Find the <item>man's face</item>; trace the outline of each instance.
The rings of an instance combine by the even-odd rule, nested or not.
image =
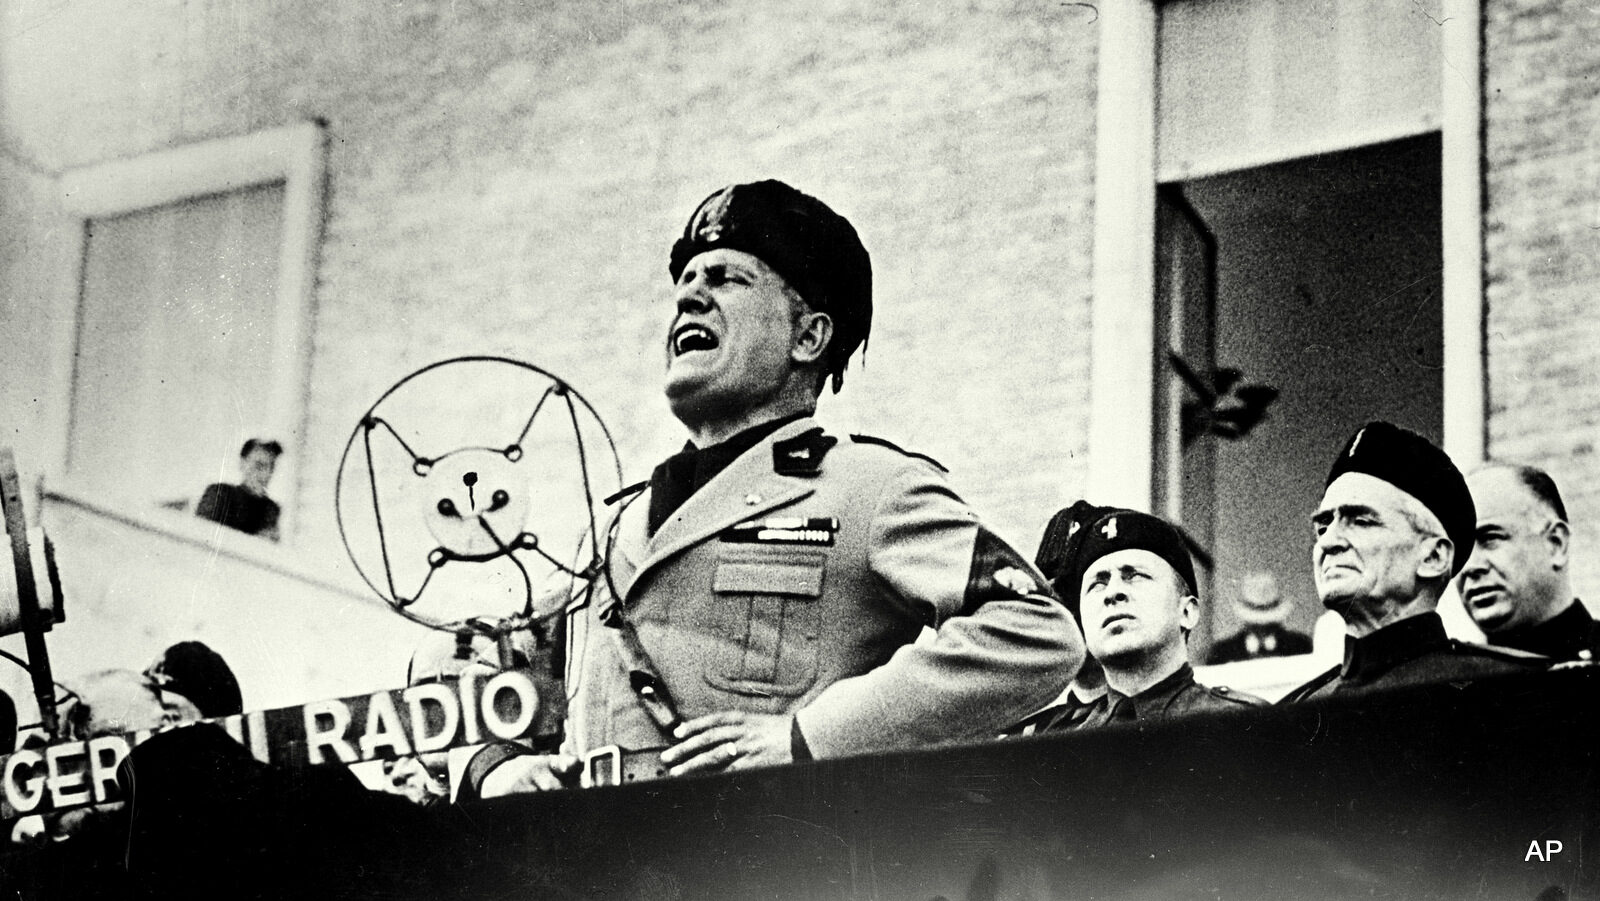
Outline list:
[[[1341,612],[1356,604],[1389,601],[1404,603],[1418,596],[1418,568],[1428,550],[1428,540],[1415,529],[1401,510],[1409,496],[1390,483],[1364,473],[1344,473],[1329,485],[1311,522],[1316,536],[1313,551],[1314,580],[1319,595],[1325,607]]]
[[[665,391],[675,415],[685,421],[735,416],[774,397],[790,375],[794,327],[790,296],[782,278],[757,257],[741,251],[717,248],[694,257],[680,274],[674,293],[674,314],[667,333]]]
[[[123,670],[106,670],[83,677],[74,687],[75,697],[62,711],[73,737],[84,739],[106,734],[129,733],[143,729],[154,729],[166,723],[165,713],[157,687],[143,675]]]
[[[1468,614],[1488,634],[1537,624],[1545,619],[1561,590],[1559,562],[1564,558],[1564,547],[1551,540],[1550,529],[1556,519],[1510,470],[1490,469],[1473,474],[1468,481],[1477,511],[1475,542],[1472,554],[1458,578],[1458,589]]]
[[[170,725],[197,722],[205,718],[196,705],[186,696],[168,690],[161,690],[159,694],[161,704],[163,711],[162,725]]]
[[[1192,629],[1198,620],[1198,605],[1172,566],[1155,553],[1140,549],[1124,549],[1101,556],[1086,569],[1080,592],[1080,608],[1088,651],[1096,658],[1113,666],[1183,644],[1183,629]]]
[[[274,473],[277,459],[277,455],[266,449],[255,447],[241,459],[242,485],[247,489],[257,494],[265,495],[270,481]]]

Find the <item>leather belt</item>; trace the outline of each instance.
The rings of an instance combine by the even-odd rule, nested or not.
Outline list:
[[[660,761],[661,747],[641,750],[626,750],[612,744],[586,752],[583,756],[580,772],[580,786],[586,788],[620,785],[666,778],[668,768]]]

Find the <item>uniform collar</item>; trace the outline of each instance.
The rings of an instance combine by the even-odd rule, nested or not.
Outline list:
[[[688,547],[740,522],[756,518],[815,493],[814,478],[789,476],[775,471],[773,455],[767,450],[773,445],[820,427],[812,418],[803,417],[778,426],[733,460],[715,477],[710,479],[666,518],[654,535],[640,536],[643,540],[642,558],[628,561],[635,567],[627,591],[650,569]]]
[[[1562,612],[1541,623],[1531,626],[1498,634],[1491,638],[1491,643],[1560,659],[1577,659],[1581,651],[1589,649],[1595,622],[1581,601],[1575,599]]]
[[[1346,637],[1345,657],[1340,672],[1340,681],[1358,683],[1371,681],[1399,664],[1448,645],[1450,640],[1437,613],[1430,611],[1385,626],[1362,638]]]
[[[802,412],[770,420],[744,430],[714,445],[699,449],[691,442],[686,443],[683,449],[656,467],[650,481],[651,490],[648,521],[648,531],[652,536],[673,512],[737,459],[784,426],[796,421],[807,418],[809,414]]]
[[[1142,718],[1155,714],[1164,709],[1180,693],[1195,682],[1192,666],[1186,662],[1177,669],[1157,683],[1131,697],[1126,696],[1108,686],[1105,698],[1109,707],[1114,711],[1119,704],[1131,704],[1134,716]]]

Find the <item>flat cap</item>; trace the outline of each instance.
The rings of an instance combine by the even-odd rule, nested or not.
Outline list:
[[[827,371],[834,375],[834,390],[838,391],[844,369],[851,354],[868,340],[872,315],[872,277],[870,257],[853,226],[823,202],[778,180],[726,186],[711,194],[696,209],[670,252],[669,273],[675,282],[693,257],[716,248],[739,250],[758,257],[781,276],[814,310],[828,314],[834,322],[834,335],[828,352]]]
[[[1475,506],[1464,477],[1445,452],[1420,434],[1384,421],[1372,421],[1361,427],[1347,441],[1332,464],[1325,483],[1325,488],[1345,473],[1363,473],[1387,482],[1416,499],[1439,519],[1454,547],[1452,577],[1464,567],[1472,551],[1476,524]]]

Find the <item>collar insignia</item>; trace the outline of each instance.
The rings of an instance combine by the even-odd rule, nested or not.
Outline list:
[[[826,434],[820,426],[794,437],[775,443],[773,447],[774,472],[780,475],[811,477],[817,474],[828,451],[837,443],[837,439]]]

